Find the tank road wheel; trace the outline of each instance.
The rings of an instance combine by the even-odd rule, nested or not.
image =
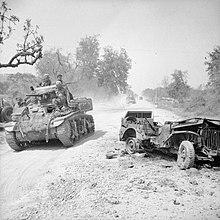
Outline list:
[[[24,149],[24,147],[21,143],[20,145],[16,139],[15,134],[14,132],[9,132],[5,131],[6,136],[6,140],[8,144],[12,149],[16,151],[20,151]]]
[[[126,141],[126,150],[128,154],[132,154],[136,153],[137,149],[137,144],[135,138],[129,137],[128,137]]]
[[[178,152],[177,163],[177,164],[180,168],[181,169],[187,169],[191,168],[194,164],[195,158],[195,152],[194,147],[192,143],[188,141],[183,141],[180,145]]]
[[[65,147],[69,147],[72,146],[74,142],[71,140],[72,136],[71,126],[69,122],[70,121],[67,121],[65,122],[58,127],[57,128],[57,136],[58,138]]]

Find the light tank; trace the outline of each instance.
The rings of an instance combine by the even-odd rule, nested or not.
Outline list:
[[[94,133],[95,128],[93,116],[85,113],[89,111],[93,110],[92,99],[90,98],[74,98],[70,100],[67,95],[68,107],[62,107],[58,108],[54,105],[52,100],[56,97],[56,85],[35,88],[34,92],[28,95],[24,103],[18,107],[14,109],[12,116],[12,121],[5,125],[6,140],[9,146],[16,151],[20,151],[33,145],[37,145],[41,143],[46,143],[50,140],[54,140],[58,139],[66,148],[74,145],[74,143],[84,137]]]

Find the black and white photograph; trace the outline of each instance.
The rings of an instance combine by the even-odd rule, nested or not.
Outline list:
[[[0,219],[5,220],[201,220],[220,220],[220,0],[0,0]]]

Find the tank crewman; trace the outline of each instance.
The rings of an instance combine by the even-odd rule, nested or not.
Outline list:
[[[30,100],[32,102],[30,103],[37,104],[38,102],[38,98],[36,96],[32,96]],[[30,86],[31,94],[34,95],[36,94],[35,90],[33,86]]]
[[[53,84],[54,85],[57,83],[55,82],[60,81],[64,87],[63,79],[62,78],[62,74],[58,74],[57,77],[57,81],[56,80]]]
[[[44,76],[41,83],[38,85],[42,87],[43,86],[50,86],[51,85],[51,81],[49,75],[50,74],[44,74]]]
[[[63,75],[59,74],[57,76],[57,81],[60,81],[63,85],[63,81],[62,76]]]
[[[55,107],[60,109],[62,106],[67,107],[68,107],[67,100],[67,91],[65,87],[64,87],[60,81],[57,81],[56,84],[56,98],[53,99],[53,103],[55,106]]]
[[[22,98],[20,97],[16,97],[16,105],[15,103],[14,108],[23,107],[24,106],[24,102]]]
[[[67,91],[69,95],[69,98],[70,100],[73,99],[73,95],[72,94],[69,90],[67,86],[68,85],[64,83],[62,78],[62,74],[58,74],[57,77],[57,81],[60,81],[62,84],[64,88],[65,86],[65,88]]]

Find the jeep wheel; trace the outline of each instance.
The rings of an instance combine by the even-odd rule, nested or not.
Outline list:
[[[127,137],[126,144],[126,150],[128,154],[133,154],[137,152],[137,144],[135,138],[129,137],[128,139]]]
[[[2,110],[1,115],[4,121],[8,122],[12,120],[12,116],[11,116],[13,112],[13,108],[10,106],[5,106]]]
[[[194,164],[195,158],[195,151],[192,143],[188,141],[183,141],[180,145],[178,152],[177,163],[177,164],[180,168],[181,169],[187,169],[191,168]]]

